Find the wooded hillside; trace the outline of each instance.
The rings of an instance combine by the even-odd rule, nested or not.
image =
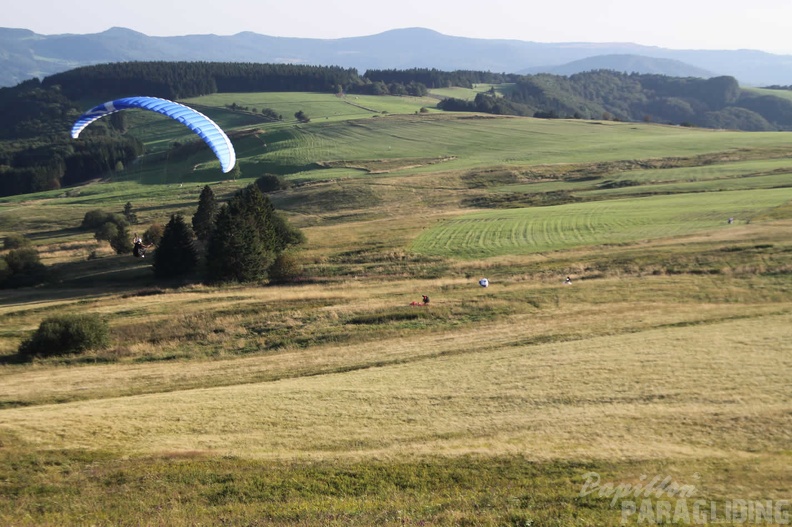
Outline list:
[[[131,95],[145,95],[176,99],[226,92],[298,92],[354,93],[380,95],[426,95],[430,89],[453,87],[471,88],[480,84],[509,85],[504,89],[479,93],[474,100],[440,99],[437,107],[450,111],[468,111],[536,117],[656,122],[666,124],[759,131],[792,129],[792,100],[741,89],[734,77],[679,78],[656,75],[627,74],[602,70],[576,74],[571,76],[498,74],[478,71],[446,71],[422,68],[403,70],[370,70],[361,75],[353,68],[275,64],[188,62],[129,62],[83,67],[38,80],[26,81],[12,88],[0,88],[0,196],[52,189],[100,177],[132,161],[143,152],[143,146],[116,120],[99,121],[76,142],[67,135],[72,122],[90,103]]]

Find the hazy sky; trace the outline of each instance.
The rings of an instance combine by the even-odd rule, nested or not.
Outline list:
[[[96,33],[114,26],[126,27],[153,36],[200,34],[230,35],[243,31],[287,37],[334,38],[369,35],[396,28],[424,27],[449,35],[479,38],[498,38],[540,42],[627,42],[679,49],[755,49],[792,55],[792,0],[570,0],[533,2],[528,0],[398,0],[393,2],[370,0],[139,0],[124,3],[111,0],[81,0],[74,2],[59,0],[16,0],[5,3],[0,14],[0,27],[26,28],[41,34]]]

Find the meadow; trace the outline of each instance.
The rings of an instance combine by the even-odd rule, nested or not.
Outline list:
[[[433,109],[435,99],[263,93],[220,94],[188,101],[230,131],[240,160],[241,176],[227,180],[208,151],[176,156],[169,145],[191,139],[177,125],[139,114],[128,119],[149,150],[137,163],[90,185],[0,199],[0,237],[20,231],[30,238],[58,279],[42,287],[0,290],[0,521],[5,525],[582,525],[747,523],[733,508],[750,503],[753,524],[788,523],[792,416],[792,191],[790,134],[715,131],[648,124],[554,120],[442,113]],[[113,252],[78,226],[86,211],[98,208],[119,212],[127,201],[134,204],[141,230],[178,212],[191,217],[206,183],[221,199],[266,173],[276,173],[293,185],[268,197],[308,238],[297,253],[305,278],[294,285],[157,283],[146,262]],[[47,315],[96,312],[109,322],[112,346],[78,355],[19,362],[16,348]],[[689,498],[670,489],[615,498],[608,488],[645,485],[654,478],[695,489]],[[251,112],[229,109],[230,104],[276,110],[284,121],[266,122]],[[694,499],[706,504],[704,517],[693,515]],[[592,473],[606,486],[586,491]],[[292,116],[301,109],[312,121],[299,124]],[[410,306],[424,294],[431,297],[429,306]],[[631,498],[642,514],[623,508]]]

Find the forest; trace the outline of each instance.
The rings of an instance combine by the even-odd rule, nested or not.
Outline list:
[[[792,101],[770,95],[763,95],[742,89],[733,77],[724,76],[707,79],[693,78],[679,78],[649,74],[628,74],[603,70],[575,74],[568,77],[543,74],[520,77],[513,89],[501,97],[493,92],[480,94],[472,101],[445,99],[438,104],[441,108],[451,111],[469,111],[550,118],[572,118],[653,122],[664,124],[757,131],[792,130]]]
[[[123,123],[113,119],[97,123],[84,138],[74,142],[65,133],[87,102],[141,94],[172,99],[195,97],[214,93],[275,92],[312,92],[406,96],[425,96],[431,89],[454,87],[471,88],[479,84],[505,85],[508,89],[481,92],[472,100],[440,98],[437,107],[449,111],[465,111],[534,117],[655,122],[663,124],[758,131],[792,130],[792,100],[741,89],[734,77],[681,78],[644,74],[628,74],[605,70],[591,71],[570,76],[501,74],[481,71],[445,71],[423,68],[400,70],[369,70],[361,75],[354,69],[329,66],[273,64],[191,62],[132,62],[86,66],[0,90],[0,196],[21,194],[57,188],[97,178],[124,167],[144,152],[140,141],[125,133]]]

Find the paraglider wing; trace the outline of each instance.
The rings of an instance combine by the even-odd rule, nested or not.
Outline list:
[[[123,110],[137,108],[157,112],[173,119],[183,124],[199,136],[208,144],[219,160],[224,173],[231,171],[236,163],[235,151],[229,138],[215,122],[196,110],[175,102],[160,98],[139,96],[118,99],[96,106],[79,117],[72,127],[71,136],[76,139],[83,130],[94,121],[112,113]]]

